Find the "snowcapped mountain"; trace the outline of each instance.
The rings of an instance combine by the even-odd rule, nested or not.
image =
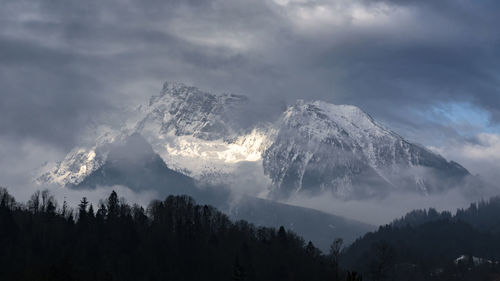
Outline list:
[[[180,83],[165,83],[160,95],[152,97],[148,104],[140,106],[128,114],[127,118],[120,127],[115,128],[103,127],[98,128],[96,143],[85,147],[78,147],[74,149],[59,163],[49,165],[37,179],[37,183],[55,183],[63,186],[68,185],[78,185],[89,175],[103,165],[107,158],[112,143],[122,141],[133,134],[137,133],[143,136],[152,146],[155,152],[160,155],[169,167],[199,180],[207,180],[218,183],[228,175],[237,173],[242,164],[247,172],[249,162],[255,172],[263,174],[261,164],[263,151],[269,146],[273,131],[272,127],[264,124],[258,127],[243,129],[235,122],[233,117],[240,109],[246,105],[247,97],[231,94],[214,95]]]
[[[299,100],[294,106],[289,107],[278,123],[277,135],[273,143],[263,154],[264,171],[270,176],[276,188],[275,193],[281,196],[303,191],[311,193],[328,190],[342,198],[380,196],[387,192],[404,189],[426,194],[449,188],[454,184],[458,184],[463,178],[469,175],[468,171],[457,163],[451,162],[419,145],[410,143],[397,134],[383,127],[360,109],[354,106],[344,105],[336,105],[318,101],[307,103]]]
[[[271,196],[286,197],[296,193],[314,193],[327,190],[342,198],[359,198],[381,196],[393,190],[414,190],[422,195],[453,187],[470,174],[464,168],[439,156],[421,146],[410,143],[392,131],[386,129],[357,107],[344,105],[334,105],[319,101],[313,102],[299,101],[284,112],[278,121],[255,124],[251,127],[244,127],[239,124],[236,117],[247,105],[248,99],[243,96],[231,94],[214,95],[180,83],[165,83],[160,95],[152,97],[148,104],[139,107],[129,115],[122,126],[102,129],[96,142],[88,147],[75,148],[63,160],[38,178],[38,183],[51,182],[63,185],[77,185],[104,164],[113,143],[121,141],[134,134],[142,135],[169,168],[202,181],[241,185],[242,180],[269,187]]]

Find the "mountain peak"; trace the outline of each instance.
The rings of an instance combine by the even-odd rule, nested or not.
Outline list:
[[[179,82],[170,82],[166,81],[163,85],[162,89],[159,95],[155,95],[150,98],[149,106],[151,106],[167,96],[168,97],[185,97],[191,94],[204,95],[212,95],[208,93],[202,92],[196,87],[192,86],[188,86],[183,83]]]
[[[203,91],[195,87],[176,82],[165,82],[162,90],[160,94],[151,98],[148,107],[143,108],[144,114],[143,120],[138,123],[137,130],[142,132],[146,126],[156,124],[152,129],[155,130],[154,134],[168,135],[172,133],[177,136],[182,136],[191,135],[202,139],[211,140],[228,138],[233,136],[234,132],[238,129],[234,121],[234,113],[243,106],[248,99],[244,96],[232,94],[214,94]]]
[[[306,102],[303,100],[298,100],[296,104],[288,109],[284,117],[290,116],[293,114],[306,114],[316,120],[330,120],[344,124],[355,124],[358,126],[363,125],[367,127],[373,128],[373,126],[382,127],[372,119],[373,118],[358,107],[353,105],[339,105],[321,101]]]
[[[247,97],[243,95],[239,95],[231,93],[227,93],[215,94],[205,91],[203,91],[198,88],[194,86],[187,85],[181,82],[171,82],[165,81],[163,87],[159,95],[152,96],[149,103],[149,106],[153,106],[154,104],[166,99],[167,100],[174,98],[184,101],[189,102],[199,103],[200,101],[207,102],[207,101],[220,103],[225,104],[235,103],[248,101]]]
[[[363,196],[383,195],[394,190],[410,190],[425,194],[447,189],[446,185],[451,187],[469,174],[467,170],[459,165],[448,162],[443,158],[418,145],[410,143],[397,134],[385,128],[358,107],[349,105],[337,105],[319,101],[307,102],[300,100],[283,114],[279,124],[278,133],[273,144],[264,153],[264,170],[272,179],[277,194],[287,197],[291,194],[304,191],[317,192],[329,190],[341,197],[350,198],[359,198]],[[440,183],[440,179],[449,183]]]
[[[346,139],[347,136],[351,141],[371,142],[375,138],[384,137],[392,141],[400,136],[386,129],[381,125],[377,123],[374,119],[358,107],[350,105],[338,105],[320,101],[306,102],[300,99],[296,104],[288,108],[286,112],[282,115],[282,124],[286,127],[295,128],[297,132],[305,136],[306,135],[312,138],[321,139],[329,138],[333,137]]]

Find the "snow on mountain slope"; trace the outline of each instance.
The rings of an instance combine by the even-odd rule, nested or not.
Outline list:
[[[260,163],[262,159],[261,155],[270,144],[273,133],[273,127],[264,125],[248,130],[241,129],[233,120],[233,115],[246,103],[247,97],[231,94],[215,95],[201,91],[197,88],[178,83],[165,83],[160,95],[152,97],[147,105],[141,105],[128,116],[121,128],[109,128],[101,132],[96,144],[88,147],[79,147],[74,149],[60,162],[36,179],[38,183],[50,182],[65,185],[70,184],[75,185],[83,181],[85,177],[100,167],[106,160],[110,144],[116,141],[122,140],[135,133],[141,134],[152,146],[155,152],[159,154],[169,167],[198,179],[202,178],[214,182],[220,182],[230,174],[235,173],[241,163],[245,162]]]
[[[409,190],[424,194],[445,190],[459,184],[469,173],[460,165],[446,160],[421,146],[410,143],[392,131],[386,129],[357,107],[345,105],[335,105],[320,101],[310,102],[299,101],[284,112],[278,121],[244,128],[235,121],[237,116],[248,103],[247,97],[231,94],[214,95],[180,83],[165,83],[160,94],[151,98],[149,102],[128,114],[124,124],[116,128],[100,128],[96,143],[86,147],[75,148],[58,164],[38,178],[38,182],[53,182],[61,185],[78,184],[105,162],[112,143],[137,133],[144,137],[170,168],[200,180],[216,183],[241,183],[241,176],[247,176],[247,181],[255,185],[267,186],[272,189],[271,195],[278,197],[288,197],[298,192],[315,193],[327,190],[342,198],[358,198],[382,196],[394,190]]]
[[[271,128],[263,126],[250,131],[242,129],[234,122],[232,116],[242,107],[246,105],[247,97],[231,94],[214,95],[179,83],[165,83],[162,93],[158,96],[152,97],[148,106],[140,107],[137,113],[140,117],[131,131],[140,133],[151,143],[155,151],[162,157],[169,167],[183,172],[198,179],[209,177],[211,181],[222,181],[221,179],[234,172],[240,162],[257,162],[262,160],[261,153],[270,145],[269,139]]]
[[[307,103],[299,100],[296,105],[290,107],[283,115],[279,122],[276,139],[263,155],[264,170],[271,178],[276,188],[275,194],[288,196],[300,191],[313,192],[329,190],[341,197],[354,197],[379,195],[392,190],[404,188],[426,194],[447,186],[439,186],[434,182],[438,176],[445,180],[452,179],[454,184],[469,173],[458,164],[450,162],[419,145],[411,144],[395,133],[386,129],[357,107],[345,105],[335,105],[319,101]]]
[[[82,146],[73,148],[60,163],[47,163],[42,168],[35,182],[39,184],[48,183],[54,183],[62,186],[71,185],[75,185],[79,183],[86,177],[103,165],[106,161],[109,150],[109,145],[123,137],[124,133],[115,130],[106,126],[99,126],[92,134],[97,136],[93,145],[88,147],[84,147]]]

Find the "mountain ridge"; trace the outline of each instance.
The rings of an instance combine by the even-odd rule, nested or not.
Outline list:
[[[106,130],[93,146],[75,148],[56,166],[38,178],[38,182],[53,182],[63,185],[75,185],[101,166],[106,160],[111,144],[136,133],[142,135],[170,168],[196,179],[214,183],[235,184],[235,175],[248,174],[248,162],[251,167],[250,174],[259,175],[248,181],[259,179],[258,185],[266,185],[262,193],[277,198],[286,198],[298,193],[315,193],[330,190],[338,197],[346,199],[359,199],[382,196],[394,191],[405,190],[425,195],[455,187],[471,174],[456,162],[450,162],[422,146],[413,144],[380,124],[359,108],[351,105],[336,105],[320,101],[307,102],[300,100],[285,111],[277,121],[255,124],[251,127],[242,127],[232,118],[242,111],[248,101],[246,96],[231,94],[212,94],[184,84],[166,82],[159,95],[151,97],[148,104],[138,107],[125,122],[123,126]]]

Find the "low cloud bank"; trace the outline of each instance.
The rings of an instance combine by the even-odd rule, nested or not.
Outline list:
[[[363,222],[377,225],[381,225],[389,223],[395,219],[400,217],[410,211],[417,209],[435,208],[439,211],[446,210],[454,212],[459,208],[465,208],[478,198],[468,198],[460,189],[453,189],[440,194],[424,196],[413,193],[393,193],[384,198],[377,199],[355,200],[349,200],[345,201],[334,197],[329,191],[317,196],[297,196],[287,201],[288,204],[311,208],[357,220]]]
[[[471,173],[476,174],[486,181],[491,184],[496,185],[500,182],[500,135],[493,133],[481,133],[466,142],[452,142],[445,146],[432,149],[435,151],[450,159],[454,159],[468,169]]]

